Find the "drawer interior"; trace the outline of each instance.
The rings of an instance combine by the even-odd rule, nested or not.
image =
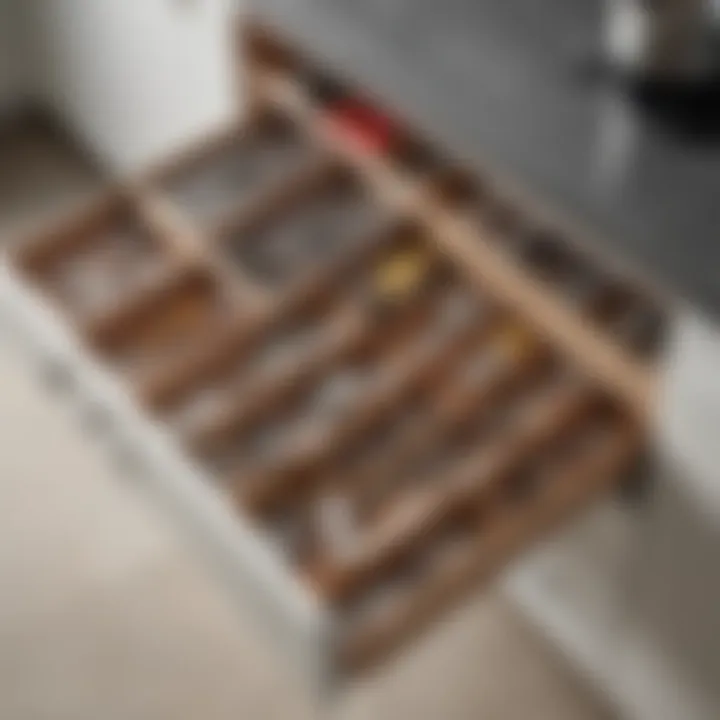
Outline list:
[[[89,318],[111,310],[129,296],[140,293],[155,282],[166,269],[170,261],[163,239],[159,236],[130,202],[121,198],[100,203],[89,212],[76,219],[66,228],[61,228],[22,250],[20,261],[24,271],[56,302],[77,318]]]
[[[221,285],[214,278],[199,271],[180,272],[169,281],[155,288],[155,292],[138,305],[120,307],[98,327],[93,328],[93,339],[100,352],[114,365],[130,372],[150,372],[153,367],[162,369],[174,357],[186,355],[197,345],[206,341],[229,325],[233,316],[233,306],[224,293]]]
[[[351,249],[353,245],[364,241],[379,222],[379,209],[370,201],[358,180],[350,173],[335,169],[322,177],[314,185],[308,185],[285,205],[282,212],[265,218],[249,227],[243,223],[228,226],[220,236],[221,249],[228,262],[235,263],[258,282],[274,289],[288,284],[313,267]]]
[[[625,276],[620,276],[514,203],[487,179],[468,173],[415,133],[391,119],[261,28],[250,25],[248,43],[259,108],[245,126],[199,145],[141,179],[134,193],[114,194],[17,251],[15,267],[65,313],[96,359],[122,376],[144,412],[164,425],[239,515],[253,519],[280,559],[338,621],[332,651],[340,673],[350,675],[378,666],[477,585],[487,581],[518,553],[632,472],[644,450],[649,417],[631,387],[650,386],[666,323],[660,300]]]
[[[212,226],[226,216],[236,214],[245,200],[249,197],[271,187],[288,176],[298,172],[317,158],[317,152],[287,119],[279,114],[268,111],[246,125],[233,127],[225,133],[190,151],[156,172],[154,180],[160,190],[164,193],[196,222],[206,227]]]
[[[381,239],[360,253],[353,267],[347,269],[345,282],[337,284],[326,296],[289,322],[279,317],[275,326],[246,340],[241,352],[236,351],[211,377],[200,377],[200,387],[189,384],[174,396],[172,412],[180,405],[191,403],[209,387],[224,387],[227,402],[230,388],[237,399],[235,408],[220,410],[217,417],[195,429],[193,447],[201,447],[209,456],[218,451],[221,457],[232,447],[243,443],[243,435],[269,435],[286,432],[294,424],[304,435],[322,435],[321,426],[337,423],[340,416],[350,410],[345,405],[380,382],[393,357],[412,359],[413,353],[422,352],[434,339],[441,344],[444,334],[450,333],[449,314],[461,315],[465,303],[465,321],[470,323],[475,301],[471,293],[462,294],[453,284],[453,272],[409,226],[397,226],[380,234]],[[417,277],[405,279],[406,287],[386,287],[394,263],[400,271],[400,260],[417,262]]]

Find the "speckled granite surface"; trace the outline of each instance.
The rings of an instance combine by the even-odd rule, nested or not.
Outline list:
[[[359,80],[410,120],[437,137],[458,156],[477,166],[492,168],[557,212],[568,216],[588,230],[592,242],[662,287],[720,318],[720,201],[720,142],[693,143],[643,114],[614,87],[589,83],[583,70],[587,54],[600,42],[602,3],[598,0],[550,0],[541,3],[522,0],[448,0],[440,4],[431,0],[261,0],[255,2],[255,13],[352,78]]]

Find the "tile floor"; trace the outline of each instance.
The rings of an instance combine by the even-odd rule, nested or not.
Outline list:
[[[492,593],[481,595],[446,620],[386,672],[348,691],[329,707],[318,708],[284,673],[281,662],[205,571],[203,564],[161,513],[113,463],[57,398],[44,389],[10,338],[0,334],[0,697],[0,717],[4,720],[197,720],[334,717],[347,719],[548,720],[603,720],[609,717],[514,611]],[[97,183],[94,174],[53,135],[27,127],[20,134],[0,141],[0,233],[90,190]]]

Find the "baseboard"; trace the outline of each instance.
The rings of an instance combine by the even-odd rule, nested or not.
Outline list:
[[[13,133],[24,127],[37,128],[48,134],[61,138],[63,143],[69,146],[94,175],[100,178],[112,178],[114,174],[108,164],[99,154],[95,152],[64,118],[50,105],[31,97],[14,99],[12,103],[0,105],[0,137],[6,133]]]

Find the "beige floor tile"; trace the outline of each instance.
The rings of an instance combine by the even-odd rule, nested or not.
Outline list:
[[[412,718],[416,720],[471,720],[478,718],[485,720],[608,720],[609,716],[568,673],[567,669],[529,630],[515,612],[501,598],[489,593],[478,595],[474,600],[460,608],[404,654],[392,665],[348,696],[346,718],[352,720],[367,718]]]
[[[0,622],[65,603],[87,592],[89,587],[105,585],[162,556],[171,545],[170,532],[158,516],[124,485],[123,477],[112,468],[105,453],[85,435],[69,408],[47,393],[22,363],[22,356],[0,342],[0,526],[3,540],[0,544],[0,580],[3,596],[0,605]]]
[[[200,574],[181,555],[127,578],[125,584],[86,595],[82,600],[32,626],[18,627],[3,643],[4,650],[0,655],[0,693],[5,712],[2,717],[60,720],[88,720],[92,718],[166,720],[210,718],[267,717],[279,703],[292,703],[292,698],[275,692],[274,676],[262,645],[249,640],[236,613]],[[295,717],[289,704],[281,717]]]

